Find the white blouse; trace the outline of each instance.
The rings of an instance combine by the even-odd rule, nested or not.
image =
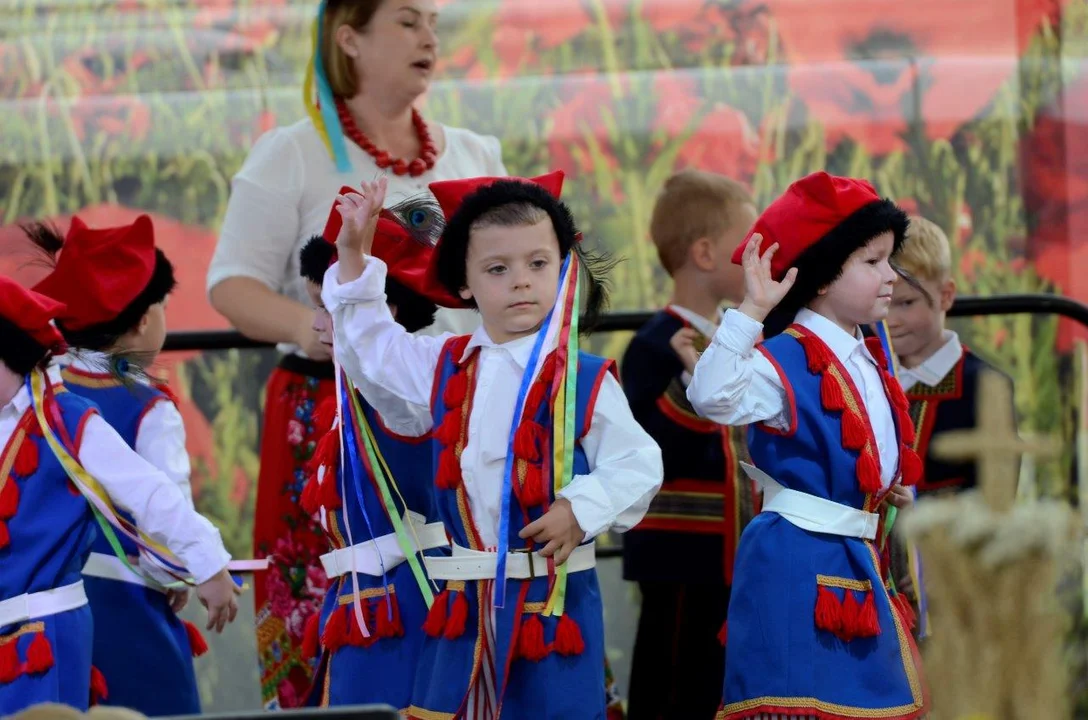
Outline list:
[[[309,306],[305,282],[300,276],[299,252],[311,237],[322,233],[334,199],[343,185],[357,186],[363,181],[372,181],[382,174],[372,157],[350,142],[345,143],[354,170],[349,173],[338,173],[333,160],[309,118],[292,125],[271,130],[258,138],[240,171],[233,178],[231,195],[207,276],[208,292],[224,279],[241,276],[256,279],[278,293]],[[506,176],[498,138],[483,136],[465,129],[443,126],[446,145],[432,169],[419,177],[388,175],[387,204],[394,204],[417,193],[428,192],[427,186],[434,181],[486,176]],[[435,323],[425,334],[470,333],[479,323],[476,311],[439,309]],[[284,352],[296,351],[294,346],[280,345]]]

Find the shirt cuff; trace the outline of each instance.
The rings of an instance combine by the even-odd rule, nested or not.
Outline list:
[[[572,511],[579,526],[584,532],[583,543],[607,531],[614,521],[612,507],[604,488],[598,481],[587,475],[576,475],[568,486],[562,489],[556,494],[557,498],[564,498],[570,502]]]
[[[341,284],[338,279],[338,261],[329,267],[324,277],[322,288],[322,301],[330,314],[343,305],[372,302],[384,300],[387,266],[381,259],[366,255],[363,273],[357,279]]]
[[[763,331],[763,324],[751,318],[738,310],[730,309],[724,315],[722,322],[714,336],[713,341],[730,351],[737,354],[748,354],[759,340]]]

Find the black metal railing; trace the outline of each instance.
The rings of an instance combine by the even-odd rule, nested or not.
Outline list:
[[[1088,305],[1063,296],[1048,294],[1017,294],[980,297],[965,296],[956,299],[948,315],[960,317],[1029,314],[1054,314],[1073,320],[1088,329]],[[163,351],[203,351],[271,348],[273,344],[249,339],[238,332],[232,331],[189,331],[169,333]],[[595,332],[635,331],[651,317],[651,312],[624,312],[605,315],[598,324]],[[598,548],[597,554],[599,558],[613,558],[622,556],[622,547]]]

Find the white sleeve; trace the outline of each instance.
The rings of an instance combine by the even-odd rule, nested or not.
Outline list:
[[[172,401],[164,398],[152,406],[143,417],[138,427],[134,449],[139,455],[161,471],[177,485],[192,507],[192,494],[190,480],[191,468],[189,456],[186,447],[186,436],[184,424],[180,413]]]
[[[609,372],[598,390],[590,426],[580,443],[591,469],[588,474],[575,476],[557,495],[570,501],[573,513],[588,540],[611,528],[624,533],[642,520],[663,481],[663,467],[661,449],[634,418],[618,381]]]
[[[325,274],[321,299],[332,317],[335,335],[334,349],[336,357],[359,390],[391,430],[404,436],[421,436],[431,428],[430,404],[435,372],[443,346],[450,335],[436,337],[412,335],[396,322],[389,310],[385,297],[386,264],[379,259],[368,256],[363,274],[356,280],[341,285],[338,281],[338,263],[334,263]]]
[[[775,367],[762,353],[754,350],[762,330],[762,324],[731,308],[726,313],[710,344],[697,363],[686,394],[694,409],[702,416],[723,425],[742,425],[761,421],[780,430],[788,430],[791,421],[783,383]]]
[[[218,530],[192,508],[191,499],[185,497],[175,483],[132,450],[118,434],[96,413],[86,421],[77,458],[84,467],[105,489],[117,504],[131,513],[142,531],[167,547],[181,560],[198,584],[205,582],[225,567],[231,558],[224,547]]]
[[[303,159],[299,147],[285,129],[277,128],[262,135],[254,145],[243,166],[233,178],[231,192],[216,248],[208,270],[207,287],[209,291],[220,282],[228,278],[240,276],[256,279],[279,293],[285,281],[290,261],[298,241],[300,222],[299,204],[306,180]]]
[[[505,177],[509,175],[503,161],[501,143],[497,137],[493,136],[484,136],[485,148],[487,156],[487,175],[494,177]]]

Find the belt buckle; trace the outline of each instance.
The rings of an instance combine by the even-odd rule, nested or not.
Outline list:
[[[522,548],[520,549],[516,549],[512,551],[513,553],[526,554],[528,558],[529,572],[530,573],[529,578],[531,580],[536,578],[533,555],[534,555],[534,551],[530,548]]]

